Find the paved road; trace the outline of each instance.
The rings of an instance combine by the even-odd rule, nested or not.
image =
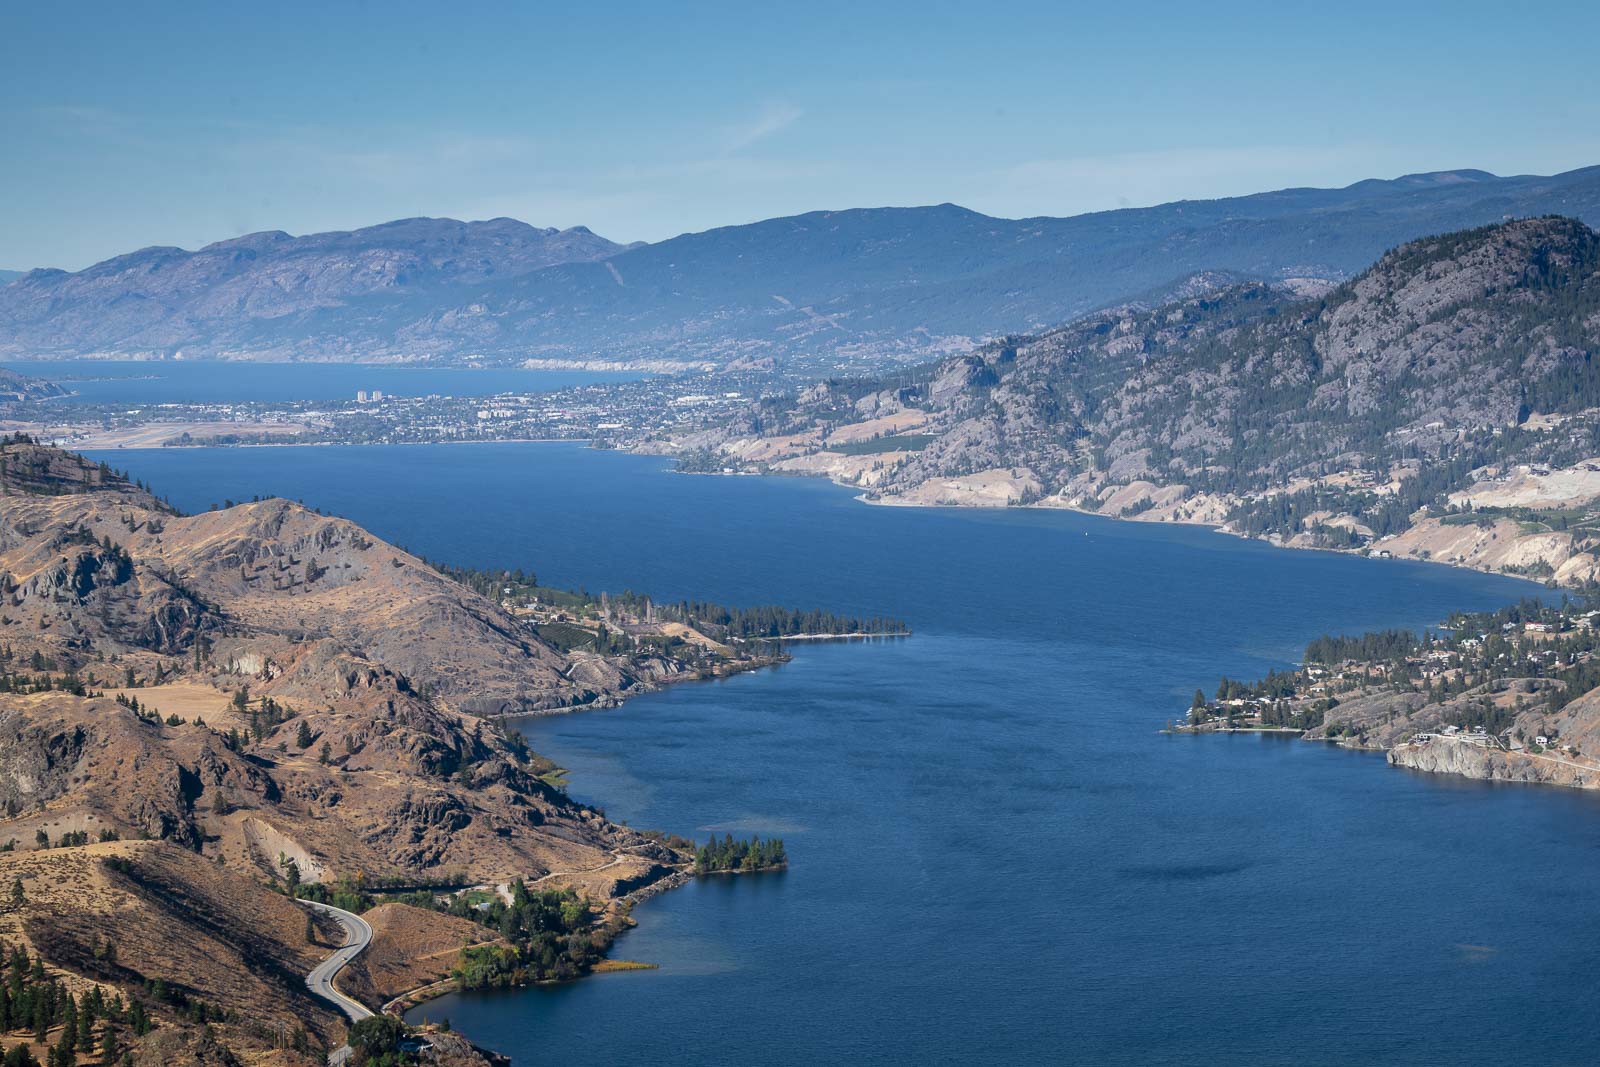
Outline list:
[[[358,915],[327,905],[300,899],[300,904],[312,910],[334,918],[345,932],[345,943],[311,971],[306,980],[306,986],[315,995],[333,1004],[354,1022],[370,1017],[374,1014],[362,1004],[339,991],[334,984],[337,974],[352,960],[368,947],[373,935],[370,925]],[[333,1067],[344,1064],[353,1051],[346,1044],[330,1054],[328,1063]]]

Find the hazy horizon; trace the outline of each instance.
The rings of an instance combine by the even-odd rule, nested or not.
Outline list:
[[[755,18],[729,5],[676,13],[638,4],[602,12],[534,11],[509,5],[324,9],[296,3],[265,13],[180,4],[151,9],[101,8],[91,20],[44,8],[13,11],[0,50],[9,78],[0,85],[0,136],[9,149],[0,208],[0,267],[74,269],[151,244],[192,248],[263,229],[324,233],[406,217],[513,218],[560,228],[582,225],[624,244],[831,207],[954,202],[996,217],[1056,216],[1467,167],[1503,174],[1560,172],[1600,160],[1600,78],[1585,51],[1600,31],[1600,11],[1571,2],[1536,19],[1508,19],[1488,4],[1454,5],[1449,16],[1361,3],[1310,26],[1298,12],[1259,2],[1202,9],[1026,3],[972,13],[904,5],[817,6]]]
[[[713,224],[701,230],[682,231],[650,242],[601,232],[581,222],[555,229],[587,229],[619,245],[658,243],[688,234],[740,226],[771,219],[862,210],[917,210],[949,205],[993,218],[1011,221],[1024,221],[1029,218],[1063,218],[1122,210],[1137,210],[1169,203],[1213,201],[1300,188],[1339,189],[1365,181],[1396,181],[1417,175],[1454,173],[1486,170],[1474,167],[1445,167],[1432,170],[1390,175],[1372,175],[1339,185],[1286,186],[1279,189],[1256,189],[1210,197],[1179,197],[1172,200],[1079,212],[1061,216],[1033,215],[997,215],[951,201],[910,204],[870,204],[829,206],[803,209],[789,214]],[[353,232],[418,218],[458,222],[471,225],[506,219],[541,229],[552,228],[537,220],[504,215],[478,218],[458,218],[446,215],[421,215],[401,218],[387,218],[324,230],[293,231],[273,226],[220,237],[185,246],[158,243],[119,250],[106,257],[72,268],[58,268],[75,272],[123,255],[154,247],[176,247],[191,252],[219,243],[264,232],[285,232],[295,239],[319,234]],[[1526,172],[1499,174],[1489,172],[1494,178],[1547,177],[1600,165],[1584,164],[1545,174]],[[0,264],[0,271],[26,272],[41,267],[9,267]]]

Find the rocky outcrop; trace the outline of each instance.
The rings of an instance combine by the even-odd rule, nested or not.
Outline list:
[[[1389,750],[1386,758],[1391,765],[1433,773],[1460,775],[1467,778],[1600,789],[1600,772],[1552,755],[1508,751],[1462,738],[1436,737],[1423,743],[1402,743]]]

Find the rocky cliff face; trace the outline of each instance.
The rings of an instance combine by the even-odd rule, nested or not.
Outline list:
[[[1556,756],[1493,749],[1463,740],[1436,739],[1424,744],[1402,744],[1388,751],[1387,760],[1393,765],[1431,773],[1452,774],[1475,779],[1584,788],[1600,788],[1600,775],[1593,769],[1576,764]]]

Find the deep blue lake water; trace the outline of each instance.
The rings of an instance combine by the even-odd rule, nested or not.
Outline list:
[[[419,367],[369,364],[279,364],[212,361],[6,361],[0,366],[57,383],[76,394],[61,403],[219,403],[354,400],[357,392],[378,390],[390,396],[411,397],[435,395],[464,397],[552,391],[590,383],[638,379],[641,374],[501,368]]]
[[[782,834],[793,861],[787,873],[701,881],[643,904],[616,954],[662,965],[555,988],[445,997],[414,1013],[452,1023],[519,1062],[648,1063],[1588,1064],[1600,1057],[1600,908],[1600,797],[1571,791],[1477,783],[1392,769],[1379,757],[1278,738],[1161,736],[1156,730],[1222,673],[1249,678],[1291,661],[1320,632],[1435,624],[1449,609],[1497,606],[1529,591],[1527,584],[1434,566],[1277,550],[1200,530],[1127,524],[1070,514],[870,508],[820,481],[672,476],[661,461],[554,445],[122,451],[102,455],[190,507],[268,492],[306,499],[436,559],[530,567],[554,583],[902,615],[918,630],[909,640],[797,648],[794,662],[775,670],[643,696],[614,711],[525,721],[533,745],[571,768],[573,792],[631,823],[703,838],[710,832]]]

